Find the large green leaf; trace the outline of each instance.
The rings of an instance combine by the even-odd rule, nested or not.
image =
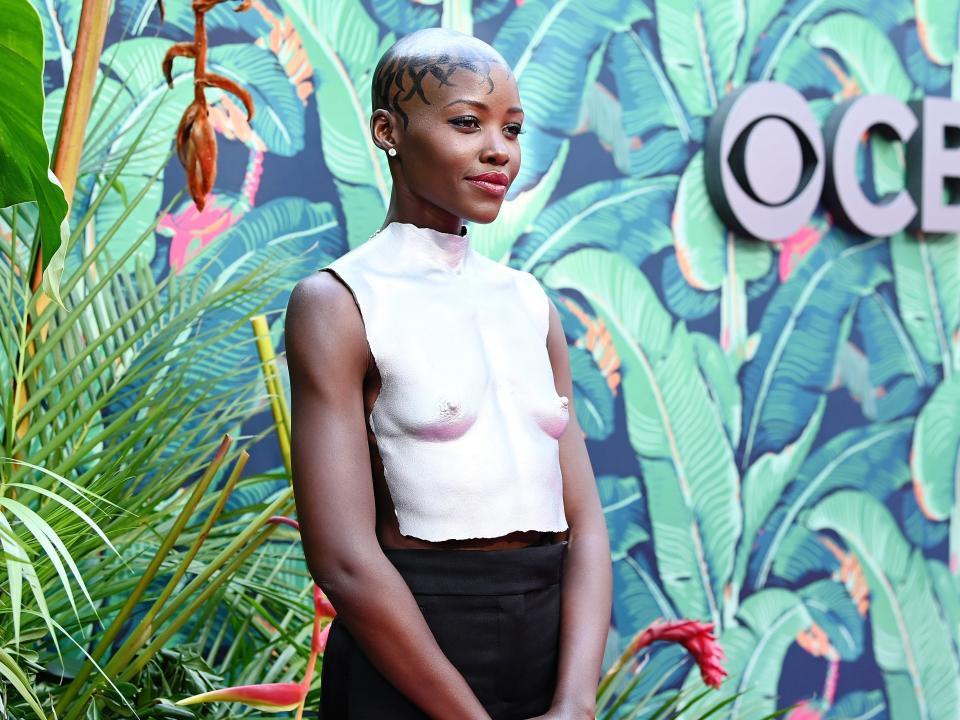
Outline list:
[[[823,720],[887,720],[886,703],[882,691],[854,691],[843,696],[836,704],[831,707],[823,717]]]
[[[744,397],[744,428],[741,452],[743,466],[747,467],[766,451],[778,452],[796,439],[807,425],[823,395],[833,385],[836,356],[847,337],[852,320],[850,312],[858,298],[873,291],[876,286],[890,277],[883,263],[883,239],[855,242],[834,227],[817,245],[770,300],[760,325],[761,340],[755,356],[745,367],[741,377]]]
[[[960,20],[960,0],[917,0],[914,4],[916,12],[917,33],[925,53],[930,60],[939,65],[950,65],[956,62],[956,55],[958,47],[958,37],[956,29]]]
[[[772,80],[786,84],[801,92],[808,90],[831,93],[831,96],[843,92],[842,79],[833,72],[831,66],[824,62],[824,57],[821,51],[810,44],[808,35],[796,35],[785,47],[774,70]],[[831,100],[831,107],[836,104]]]
[[[825,18],[812,28],[809,39],[814,47],[833,50],[843,59],[849,70],[857,80],[864,93],[883,93],[891,95],[902,101],[906,101],[911,98],[912,84],[900,61],[898,52],[887,36],[871,19],[852,13],[836,13]]]
[[[655,53],[655,40],[645,27],[617,34],[611,39],[607,56],[607,68],[614,77],[620,105],[622,132],[629,141],[629,166],[623,171],[635,177],[646,177],[679,170],[687,156],[687,146],[694,137],[694,129],[681,100],[672,86]]]
[[[918,417],[915,426],[911,456],[911,467],[916,500],[925,516],[933,520],[950,520],[949,558],[952,566],[956,567],[960,561],[960,512],[957,507],[960,502],[960,408],[960,373],[955,373],[938,386]]]
[[[927,565],[937,601],[942,609],[944,618],[951,634],[954,655],[960,659],[960,578],[943,563],[938,560],[928,560]]]
[[[814,575],[822,577],[824,573],[833,573],[841,568],[841,561],[830,549],[830,540],[812,532],[802,525],[794,524],[789,530],[781,545],[780,550],[774,560],[774,575],[790,583],[799,583]]]
[[[645,503],[638,478],[632,477],[622,477],[602,474],[597,480],[597,486],[610,538],[612,559],[615,561],[623,558],[636,546],[648,540],[649,536],[646,530],[647,518]]]
[[[631,24],[650,17],[650,10],[642,3],[625,0],[596,0],[586,3],[569,0],[527,0],[509,15],[498,31],[492,44],[503,56],[512,69],[517,82],[525,113],[524,125],[531,130],[520,137],[523,162],[511,190],[510,197],[538,183],[555,158],[562,143],[568,140],[580,124],[582,104],[587,90],[599,76],[607,43],[613,32],[628,28]]]
[[[771,244],[742,238],[727,230],[711,205],[705,184],[703,151],[699,151],[691,159],[684,171],[678,187],[673,214],[674,239],[679,266],[690,285],[700,290],[719,290],[728,277],[738,278],[741,282],[755,280],[767,274],[772,261]]]
[[[251,126],[255,134],[263,143],[267,152],[284,157],[296,156],[304,147],[305,131],[305,107],[279,58],[268,49],[249,43],[219,44],[209,49],[208,66],[212,71],[232,79],[250,92],[255,104],[255,113]],[[209,97],[211,104],[216,104],[225,93],[210,92]],[[192,70],[188,61],[182,66],[187,70]],[[239,104],[235,98],[229,97],[233,102]]]
[[[608,328],[623,365],[623,382],[629,439],[640,460],[647,497],[659,573],[666,590],[681,613],[686,617],[711,619],[719,625],[721,600],[732,571],[731,548],[740,534],[739,478],[722,422],[715,413],[702,411],[710,402],[709,392],[699,369],[690,334],[681,322],[675,327],[644,275],[621,256],[595,249],[584,249],[559,259],[546,274],[543,282],[553,288],[574,290],[584,296]]]
[[[380,225],[389,202],[392,184],[385,153],[377,148],[370,135],[368,119],[373,70],[380,56],[396,39],[392,32],[379,39],[378,26],[366,13],[360,3],[349,0],[331,0],[322,4],[303,0],[280,0],[280,5],[298,33],[314,71],[317,110],[323,144],[324,163],[338,184],[350,247],[355,247],[370,237]],[[362,188],[365,192],[348,192],[346,186]]]
[[[955,234],[938,237],[930,237],[902,232],[890,238],[897,300],[901,317],[920,355],[927,361],[940,365],[945,376],[960,368],[960,281],[960,236]]]
[[[44,60],[60,60],[62,78],[67,78],[72,67],[72,60],[74,45],[77,37],[82,3],[69,0],[30,0],[40,17],[43,26],[44,46]]]
[[[587,247],[598,247],[621,254],[638,267],[646,258],[670,244],[669,205],[676,183],[676,177],[668,176],[661,178],[608,180],[587,185],[547,207],[536,219],[530,232],[519,240],[513,250],[514,264],[524,270],[533,271],[542,264],[549,264],[570,251]]]
[[[688,111],[696,115],[707,116],[714,112],[720,99],[728,92],[736,61],[738,48],[746,26],[744,0],[657,0],[655,4],[657,29],[664,65]]]
[[[694,350],[700,370],[708,387],[712,405],[724,424],[731,447],[736,447],[739,443],[742,419],[742,396],[740,387],[737,382],[735,364],[723,352],[716,340],[709,336],[701,333],[693,333],[692,337]]]
[[[782,14],[764,30],[765,40],[760,46],[760,52],[751,69],[751,77],[760,80],[768,80],[773,77],[774,71],[784,60],[784,51],[798,36],[809,32],[809,28],[824,17],[844,11],[862,13],[864,9],[863,0],[803,0],[799,2],[791,2],[788,11]],[[870,6],[870,19],[872,23],[886,33],[891,33],[912,18],[912,5],[905,3],[875,3]],[[829,100],[828,104],[832,106],[834,101]]]
[[[848,662],[857,660],[863,653],[864,627],[864,619],[844,585],[836,580],[825,579],[814,582],[802,588],[798,592],[812,619],[825,633],[829,639],[832,650],[837,654],[833,657]]]
[[[163,24],[159,23],[158,3],[154,0],[117,0],[115,12],[124,35],[133,36],[150,34],[151,29],[155,34],[158,27],[172,36],[180,38],[192,37],[195,25],[195,16],[190,3],[174,2],[164,2],[165,10]],[[256,37],[268,33],[271,28],[259,7],[246,12],[235,12],[235,3],[221,3],[213,6],[206,12],[204,22],[208,31],[213,30],[241,31]]]
[[[568,348],[570,359],[570,367],[573,378],[576,413],[579,425],[588,439],[596,441],[606,440],[615,430],[615,415],[614,396],[604,371],[599,367],[592,351],[584,347],[573,346]],[[600,352],[600,348],[596,346],[595,351]]]
[[[915,491],[918,501],[926,516],[934,520],[945,520],[956,512],[956,503],[960,500],[956,490],[960,481],[960,374],[955,374],[935,389],[933,394],[917,418],[911,454],[911,467]]]
[[[734,607],[746,575],[748,560],[755,547],[756,535],[777,503],[788,484],[794,480],[799,469],[808,456],[811,446],[819,431],[826,403],[822,398],[810,421],[796,441],[787,445],[782,451],[765,453],[750,466],[743,479],[743,498],[744,528],[736,552],[736,561],[733,582]]]
[[[777,504],[764,519],[762,535],[753,551],[750,564],[753,587],[760,588],[767,584],[772,569],[790,530],[804,509],[812,506],[818,499],[839,488],[855,488],[867,490],[881,497],[910,480],[907,461],[912,419],[906,419],[888,424],[874,424],[846,431],[832,438],[809,457],[784,491],[775,498]]]
[[[937,606],[926,562],[921,552],[911,548],[902,536],[889,512],[879,500],[863,492],[844,490],[827,497],[812,510],[806,520],[808,527],[815,530],[831,530],[839,534],[860,561],[871,592],[870,615],[875,660],[884,674],[891,719],[896,720],[943,720],[955,718],[960,702],[960,666],[950,647],[950,633]]]
[[[613,586],[612,615],[613,622],[619,632],[622,643],[621,652],[631,637],[659,618],[666,619],[676,619],[678,615],[669,598],[661,587],[656,570],[641,551],[637,550],[612,560]]]
[[[693,156],[684,171],[678,187],[673,212],[673,233],[678,267],[691,287],[701,291],[721,290],[721,346],[733,356],[738,365],[746,358],[748,334],[747,317],[747,283],[765,276],[771,267],[772,253],[770,244],[740,237],[725,227],[720,220],[708,197],[704,173],[704,155],[702,149]]]
[[[754,56],[757,43],[774,18],[781,12],[787,0],[746,0],[746,26],[744,32],[742,44],[737,54],[736,65],[732,80],[733,87],[739,87],[746,80],[750,61]]]
[[[62,187],[50,169],[50,154],[42,132],[44,98],[42,81],[44,42],[39,16],[27,0],[0,0],[0,207],[35,201],[40,209],[39,221],[43,268],[48,266],[54,254],[67,239],[68,227],[65,220],[68,208]]]
[[[860,401],[866,419],[884,421],[915,413],[918,409],[935,378],[936,372],[918,353],[901,317],[897,314],[892,293],[886,287],[878,289],[860,301],[856,310],[855,329],[859,333],[867,365],[867,392],[872,397],[861,397]]]

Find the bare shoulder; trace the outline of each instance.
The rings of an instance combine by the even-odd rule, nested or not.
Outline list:
[[[340,380],[344,373],[362,376],[367,366],[367,347],[362,319],[348,288],[331,273],[318,271],[298,281],[291,292],[286,309],[284,336],[287,358],[291,374],[301,372],[311,376],[330,373],[332,369],[340,369]]]

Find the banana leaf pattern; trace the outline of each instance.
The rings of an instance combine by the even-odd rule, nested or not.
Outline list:
[[[224,93],[209,91],[221,152],[217,184],[203,213],[175,195],[185,182],[170,154],[176,123],[190,96],[189,65],[175,65],[175,88],[167,90],[159,68],[165,49],[193,31],[188,1],[166,0],[167,20],[161,26],[154,0],[116,0],[72,213],[85,215],[100,185],[148,121],[153,141],[128,164],[107,200],[95,209],[95,226],[108,227],[143,188],[149,193],[109,242],[115,254],[160,216],[146,259],[154,274],[204,273],[212,285],[249,263],[288,263],[265,308],[278,345],[286,293],[296,280],[365,240],[382,220],[392,188],[384,156],[372,145],[367,125],[371,70],[386,46],[417,28],[442,25],[473,33],[497,47],[515,69],[526,114],[522,171],[496,223],[471,229],[477,251],[537,275],[559,309],[570,346],[578,416],[585,431],[610,532],[615,586],[608,664],[634,633],[659,617],[713,621],[731,671],[720,696],[740,694],[713,717],[747,719],[793,704],[789,718],[960,719],[960,237],[854,238],[820,208],[798,233],[769,244],[738,238],[722,225],[707,200],[702,167],[705,124],[723,97],[746,81],[777,80],[801,90],[821,122],[836,103],[862,93],[887,93],[907,102],[925,94],[960,97],[960,0],[464,0],[256,0],[245,14],[220,4],[208,14],[211,70],[244,82],[258,105],[252,124]],[[79,19],[80,0],[33,0],[45,26],[47,141],[53,140]],[[903,186],[904,152],[879,136],[863,145],[860,172],[866,190],[879,196]],[[668,677],[661,690],[696,685],[697,673],[674,647],[651,656],[649,676],[617,711],[626,718],[655,681]],[[225,364],[243,350],[247,327],[223,337]],[[222,308],[203,322],[228,329],[238,309]],[[272,444],[255,460],[280,465]],[[72,261],[98,237],[81,238]]]

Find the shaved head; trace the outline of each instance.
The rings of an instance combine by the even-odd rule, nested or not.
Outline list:
[[[489,70],[494,63],[500,65],[510,73],[509,65],[495,49],[483,41],[463,33],[442,28],[426,28],[410,34],[400,39],[385,52],[375,68],[371,91],[372,111],[381,109],[398,114],[405,129],[409,123],[403,104],[411,100],[430,105],[421,85],[427,75],[436,79],[436,87],[450,84],[450,76],[458,69],[470,70],[487,83],[487,95],[496,89]]]

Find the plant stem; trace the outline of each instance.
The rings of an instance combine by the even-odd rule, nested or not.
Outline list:
[[[98,70],[112,3],[107,0],[83,0],[73,61],[54,149],[53,169],[63,188],[68,205],[72,203],[83,147],[83,143],[91,109],[96,76]]]

